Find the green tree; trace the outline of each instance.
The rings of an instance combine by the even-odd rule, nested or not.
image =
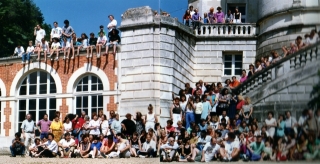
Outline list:
[[[30,40],[34,41],[35,37],[33,33],[34,28],[37,24],[41,24],[46,31],[46,39],[49,40],[50,36],[49,37],[51,26],[47,24],[43,24],[44,22],[44,18],[39,8],[34,4],[32,0],[1,0],[0,3],[0,57],[4,57],[12,55],[14,49],[19,42],[25,49],[28,45],[28,41]]]
[[[311,99],[308,104],[311,107],[318,107],[319,109],[320,105],[320,79],[319,81],[315,86],[314,84],[313,89],[311,93],[310,92]],[[319,79],[320,77],[320,71],[319,69],[318,73]]]

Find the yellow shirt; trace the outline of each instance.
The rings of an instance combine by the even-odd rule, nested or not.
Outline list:
[[[52,121],[51,124],[50,129],[55,130],[62,130],[63,126],[62,122],[61,121],[57,122],[56,121]]]

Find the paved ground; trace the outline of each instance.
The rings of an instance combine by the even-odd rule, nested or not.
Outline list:
[[[7,156],[0,156],[0,164],[69,164],[73,163],[80,164],[105,164],[109,163],[118,164],[155,164],[159,163],[159,159],[157,158],[142,158],[116,159],[93,159],[73,158],[33,158],[27,157],[21,158],[23,157],[18,156],[14,158]]]

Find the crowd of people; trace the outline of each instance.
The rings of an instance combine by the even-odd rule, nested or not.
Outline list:
[[[65,20],[62,28],[58,26],[57,22],[52,23],[54,26],[51,30],[50,37],[49,41],[45,39],[46,34],[45,30],[41,28],[41,25],[37,25],[34,29],[35,42],[29,40],[29,45],[25,51],[21,43],[17,43],[17,47],[16,47],[12,56],[16,55],[22,58],[22,64],[29,64],[30,60],[30,56],[33,54],[37,54],[37,61],[40,61],[42,54],[46,63],[48,57],[52,61],[59,61],[59,54],[64,53],[63,60],[74,59],[75,55],[79,57],[79,51],[87,51],[87,58],[93,58],[93,50],[96,50],[96,56],[98,60],[102,55],[104,56],[109,54],[109,48],[112,48],[114,57],[116,54],[116,50],[117,46],[121,41],[118,29],[116,29],[117,23],[113,15],[109,15],[110,22],[107,27],[108,32],[106,33],[102,24],[99,31],[95,38],[95,33],[90,33],[89,38],[84,32],[78,38],[74,30],[70,25],[69,20]],[[103,48],[105,48],[105,52],[100,51]]]
[[[159,145],[161,161],[168,162],[172,161],[195,162],[193,161],[209,162],[215,160],[223,161],[225,162],[242,160],[247,161],[262,161],[311,160],[320,159],[320,107],[316,112],[311,109],[305,109],[302,116],[297,120],[288,110],[284,114],[280,113],[276,116],[273,111],[269,111],[267,117],[262,121],[254,117],[254,109],[249,97],[244,97],[240,95],[235,95],[232,91],[232,85],[226,85],[223,87],[221,82],[217,83],[207,84],[201,80],[196,83],[195,88],[190,87],[189,83],[185,83],[185,89],[180,90],[177,97],[172,94],[173,102],[170,112],[170,118],[167,122],[167,126],[160,133]]]
[[[109,112],[109,120],[102,110],[97,113],[93,113],[91,117],[90,117],[83,111],[80,116],[73,114],[69,114],[64,118],[63,123],[60,119],[61,112],[57,111],[53,120],[49,120],[46,113],[43,118],[36,123],[32,119],[31,115],[27,113],[26,117],[21,126],[21,132],[17,132],[10,147],[11,153],[11,157],[16,157],[17,155],[28,156],[35,158],[40,158],[45,157],[50,158],[54,157],[69,158],[128,158],[132,157],[149,158],[157,157],[157,148],[159,129],[160,125],[159,125],[157,117],[153,111],[153,106],[150,104],[146,115],[142,115],[141,112],[137,112],[133,119],[130,113],[126,114],[126,118],[120,122],[119,115],[112,111]]]
[[[214,8],[212,6],[208,12],[204,12],[203,17],[200,14],[198,10],[199,9],[194,9],[192,5],[185,11],[185,13],[183,16],[183,24],[187,26],[193,27],[194,30],[197,26],[198,28],[200,27],[200,23],[204,24],[223,23],[242,23],[241,20],[241,11],[240,13],[237,7],[233,13],[232,12],[230,9],[225,15],[221,7],[217,7],[217,12],[214,12]]]

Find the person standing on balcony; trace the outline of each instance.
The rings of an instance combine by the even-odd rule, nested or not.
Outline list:
[[[247,78],[250,78],[255,72],[254,65],[252,64],[249,65],[249,70]]]
[[[242,73],[240,80],[240,83],[242,83],[246,81],[247,79],[246,70],[245,71],[243,68]]]
[[[234,17],[232,13],[231,14],[231,10],[228,10],[228,12],[225,16],[225,23],[233,23]]]
[[[183,17],[183,21],[184,25],[189,26],[191,25],[191,17],[190,10],[186,10],[186,11]]]
[[[43,39],[46,35],[45,30],[44,30],[40,27],[42,26],[38,24],[34,29],[34,36],[36,36],[35,43],[36,46],[37,44],[41,43],[42,37]]]
[[[241,23],[241,14],[238,9],[237,7],[235,10],[234,17],[233,15],[234,19],[234,23]]]
[[[192,15],[193,29],[195,29],[197,28],[195,27],[200,28],[199,25],[200,27],[200,14],[198,13],[198,9],[195,9],[195,13]]]
[[[215,23],[216,23],[215,14],[214,13],[214,9],[215,8],[211,7],[208,14],[208,23],[212,24]]]
[[[216,24],[217,23],[225,23],[224,14],[221,10],[223,9],[219,6],[220,7],[217,7],[218,12],[215,13]]]

